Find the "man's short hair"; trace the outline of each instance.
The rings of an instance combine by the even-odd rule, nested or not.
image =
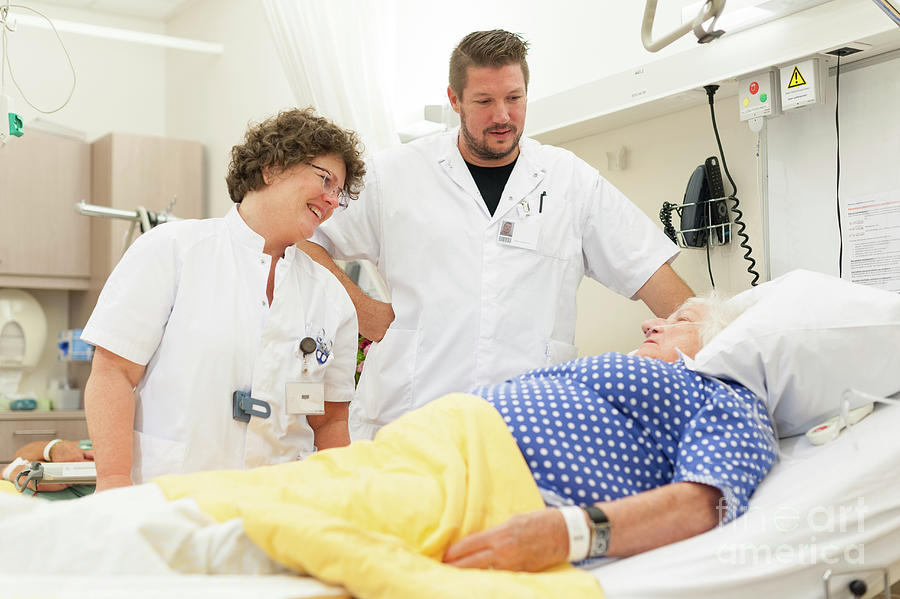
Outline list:
[[[512,64],[519,64],[523,74],[526,90],[529,82],[529,71],[526,59],[528,44],[520,35],[497,29],[486,31],[476,31],[465,36],[452,52],[450,60],[449,77],[449,86],[460,99],[467,82],[467,70],[469,66],[498,68]]]
[[[355,133],[341,128],[326,118],[316,115],[312,108],[286,110],[258,124],[250,126],[245,135],[244,143],[233,147],[226,181],[231,200],[236,203],[241,202],[247,193],[264,187],[263,168],[273,167],[277,170],[285,170],[300,164],[308,164],[317,157],[334,153],[343,160],[346,170],[344,189],[354,199],[361,190],[365,167],[362,157],[363,148]]]

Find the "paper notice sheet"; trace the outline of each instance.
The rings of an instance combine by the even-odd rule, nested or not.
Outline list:
[[[845,277],[854,282],[868,285],[894,292],[900,292],[900,190],[847,200],[844,212],[845,222],[845,247],[843,271]]]

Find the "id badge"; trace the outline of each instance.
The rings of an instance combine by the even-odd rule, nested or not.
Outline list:
[[[498,242],[502,244],[525,249],[532,250],[536,249],[540,230],[540,224],[529,219],[515,221],[509,220],[501,221],[498,236]]]
[[[286,406],[288,414],[311,415],[321,415],[325,413],[324,402],[324,383],[304,382],[286,382],[285,387]]]

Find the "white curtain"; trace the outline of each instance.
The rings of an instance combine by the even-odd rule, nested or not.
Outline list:
[[[400,144],[391,106],[391,92],[393,88],[393,52],[395,35],[392,29],[394,0],[263,0],[263,6],[286,76],[300,106],[313,105],[318,113],[333,120],[342,127],[354,130],[360,135],[369,155],[378,150]]]

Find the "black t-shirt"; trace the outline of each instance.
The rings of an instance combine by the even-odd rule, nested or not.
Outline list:
[[[466,161],[467,166],[481,194],[487,208],[492,216],[496,210],[509,177],[515,165],[517,158],[513,162],[507,165],[495,167],[486,167],[474,165]]]

